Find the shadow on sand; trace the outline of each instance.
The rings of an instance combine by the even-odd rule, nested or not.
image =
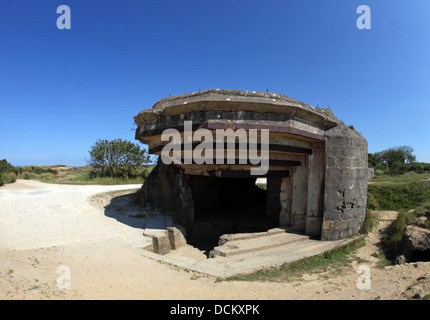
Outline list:
[[[136,197],[136,193],[129,193],[116,196],[110,199],[109,203],[104,206],[104,213],[107,217],[115,219],[120,222],[134,228],[144,229],[147,222],[144,213],[144,208],[143,208],[135,202]]]

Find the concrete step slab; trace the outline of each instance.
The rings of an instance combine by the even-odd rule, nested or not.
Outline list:
[[[309,236],[299,234],[289,233],[283,232],[275,232],[273,233],[267,232],[263,235],[259,235],[256,237],[228,241],[221,246],[216,246],[210,255],[215,256],[229,257],[243,254],[265,250],[291,244],[302,241],[309,240]]]
[[[219,245],[223,245],[225,243],[229,241],[237,240],[241,240],[257,238],[266,236],[270,234],[271,235],[279,233],[285,233],[285,230],[280,228],[274,228],[267,231],[262,232],[248,233],[225,234],[221,236],[219,241]]]

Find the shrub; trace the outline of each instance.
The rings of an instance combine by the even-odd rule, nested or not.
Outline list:
[[[381,169],[375,169],[375,176],[378,175],[383,175],[386,173]]]
[[[12,183],[16,181],[16,176],[15,169],[11,164],[6,161],[6,159],[2,159],[4,160],[0,160],[0,186],[1,186],[8,183]]]
[[[2,159],[4,160],[0,160],[0,173],[8,172],[12,172],[14,171],[14,167],[9,163],[5,160],[7,159]]]
[[[29,180],[31,179],[31,174],[29,172],[25,171],[22,175],[22,179]]]
[[[13,183],[16,181],[16,174],[13,172],[4,172],[6,173],[2,173],[1,176],[2,181],[4,184]]]
[[[142,170],[141,166],[150,162],[149,157],[145,149],[141,150],[139,145],[120,139],[110,141],[106,140],[99,140],[91,147],[90,154],[90,159],[87,163],[97,170],[92,173],[93,175],[98,176],[120,178],[124,179],[137,177],[142,174]]]
[[[413,148],[409,146],[399,146],[371,154],[368,154],[368,164],[370,168],[375,168],[375,170],[383,170],[387,174],[391,175],[395,175],[402,174],[408,172],[413,172],[422,173],[425,171],[430,171],[430,164],[426,163],[417,163],[415,155],[413,155]]]
[[[20,168],[20,171],[23,172],[33,173],[39,175],[47,173],[53,174],[57,174],[58,172],[57,170],[49,167],[37,166],[25,166]]]

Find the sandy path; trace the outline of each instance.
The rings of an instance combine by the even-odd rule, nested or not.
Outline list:
[[[18,181],[18,183],[0,189],[0,299],[377,299],[405,299],[416,291],[430,289],[429,278],[430,264],[409,265],[381,270],[375,267],[376,259],[370,255],[377,251],[380,233],[390,222],[389,218],[369,237],[368,244],[357,253],[371,269],[372,287],[367,290],[359,290],[356,285],[357,278],[356,265],[349,267],[340,274],[326,278],[321,275],[305,274],[297,281],[277,283],[230,281],[217,282],[215,278],[194,273],[154,261],[141,255],[139,247],[142,240],[142,232],[138,225],[125,224],[104,214],[103,209],[91,206],[88,201],[90,196],[102,192],[131,188],[136,186],[73,186],[44,184],[33,181]],[[60,289],[56,283],[61,274],[57,273],[58,266],[66,266],[70,271],[70,289]],[[416,281],[420,277],[425,276],[424,280]],[[413,290],[408,288],[415,283]]]
[[[86,242],[90,240],[98,240],[116,238],[124,239],[141,238],[141,231],[137,228],[132,229],[125,225],[117,223],[115,219],[107,218],[88,203],[87,199],[94,194],[115,190],[138,188],[141,185],[101,186],[83,186],[47,184],[30,180],[19,180],[13,184],[0,188],[0,247],[12,249],[30,249],[55,246],[61,246],[76,242]]]

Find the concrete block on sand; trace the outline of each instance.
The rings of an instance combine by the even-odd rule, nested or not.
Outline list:
[[[152,236],[154,252],[159,254],[164,255],[170,252],[170,242],[168,236],[165,234],[158,234]]]
[[[178,228],[174,227],[169,227],[167,228],[168,232],[168,236],[170,244],[170,245],[173,249],[177,249],[181,247],[186,245],[187,243],[185,238],[181,231]]]

